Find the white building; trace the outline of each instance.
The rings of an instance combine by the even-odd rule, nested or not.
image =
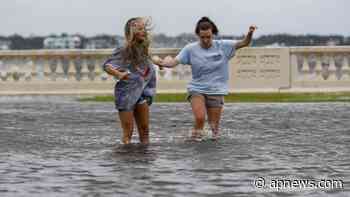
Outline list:
[[[341,41],[339,40],[331,39],[327,41],[326,45],[329,46],[335,46],[339,45]]]
[[[0,40],[0,50],[9,50],[10,48],[11,42],[8,40]]]
[[[85,47],[85,48],[90,49],[98,49],[111,48],[115,48],[116,46],[115,41],[110,40],[102,38],[96,38],[94,39],[90,39],[87,43]]]
[[[45,39],[44,40],[44,48],[49,49],[72,49],[81,48],[82,41],[80,37],[78,36],[62,36],[60,37],[49,37]]]

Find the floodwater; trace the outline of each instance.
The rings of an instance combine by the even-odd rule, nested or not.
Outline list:
[[[151,125],[150,146],[143,146],[138,144],[137,132],[134,133],[133,144],[128,146],[120,146],[121,129],[112,103],[77,102],[75,98],[46,96],[26,97],[0,97],[0,196],[145,196],[192,196],[196,197],[211,196],[318,196],[350,196],[350,103],[246,104],[226,104],[221,124],[221,138],[216,141],[209,139],[198,142],[189,141],[188,136],[192,126],[192,116],[188,103],[176,104],[154,104],[151,109]]]

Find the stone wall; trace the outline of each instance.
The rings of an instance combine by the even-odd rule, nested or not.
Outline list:
[[[309,47],[285,48],[247,48],[239,50],[236,55],[230,62],[230,92],[291,92],[350,91],[350,47]],[[113,50],[27,50],[23,51],[0,51],[0,95],[37,94],[112,94],[116,79],[103,72],[101,66],[105,59],[111,54]],[[186,92],[186,85],[191,78],[191,68],[187,65],[180,65],[173,69],[157,70],[158,84],[158,92]],[[152,49],[152,55],[161,57],[174,56],[178,53],[180,49]]]

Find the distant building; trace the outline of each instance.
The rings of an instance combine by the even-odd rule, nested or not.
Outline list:
[[[9,50],[10,49],[11,41],[3,39],[0,39],[0,50]]]
[[[84,48],[89,49],[99,49],[112,48],[116,48],[119,44],[117,40],[115,38],[111,37],[103,36],[105,37],[99,37],[89,38],[87,42],[86,43]]]
[[[285,47],[286,46],[285,43],[281,42],[283,43],[276,42],[268,45],[266,45],[263,47],[270,48],[274,48]]]
[[[336,46],[340,44],[342,42],[340,40],[332,39],[331,39],[327,41],[326,45],[329,46]]]
[[[49,49],[73,49],[82,48],[82,40],[80,36],[70,36],[66,35],[68,36],[53,37],[49,37],[45,39],[44,40],[44,48]]]

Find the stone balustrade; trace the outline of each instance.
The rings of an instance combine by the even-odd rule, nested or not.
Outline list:
[[[291,81],[292,87],[299,88],[320,88],[343,89],[350,88],[350,47],[311,47],[307,48],[290,48],[291,66]]]
[[[248,48],[239,50],[236,55],[231,61],[230,80],[231,91],[236,92],[281,91],[345,91],[350,90],[350,47],[309,47],[285,48]],[[0,51],[0,94],[4,95],[19,94],[112,94],[116,79],[103,71],[101,66],[107,57],[111,55],[112,50],[34,50],[12,51]],[[180,65],[173,69],[157,69],[158,85],[158,92],[185,92],[187,83],[191,78],[191,70],[189,65]],[[153,49],[151,52],[153,56],[158,56],[162,58],[169,56],[175,56],[180,49]]]

